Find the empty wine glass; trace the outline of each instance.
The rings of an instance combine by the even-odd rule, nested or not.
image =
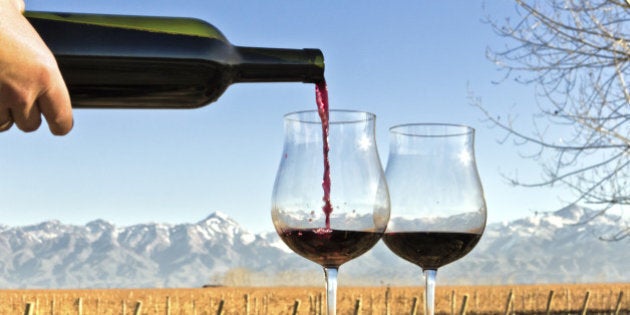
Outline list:
[[[466,126],[443,124],[408,124],[390,127],[390,150],[386,170],[386,174],[391,200],[391,218],[383,240],[392,252],[404,259],[421,267],[426,281],[425,294],[425,314],[434,315],[434,305],[435,279],[438,268],[450,263],[468,254],[478,242],[485,228],[486,220],[486,205],[480,180],[476,166],[474,151],[474,129]]]
[[[335,314],[336,302],[337,273],[340,265],[363,254],[377,243],[385,230],[389,218],[390,204],[386,181],[377,150],[375,139],[375,115],[366,112],[339,110],[331,110],[329,114],[328,143],[328,161],[325,160],[322,124],[317,111],[304,111],[287,114],[284,118],[284,147],[274,186],[272,200],[272,219],[277,232],[282,240],[296,253],[322,266],[325,272],[327,292],[327,311],[329,315]],[[330,182],[326,178],[325,172],[329,168]]]

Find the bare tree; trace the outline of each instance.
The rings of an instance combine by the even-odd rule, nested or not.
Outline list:
[[[502,119],[487,111],[478,98],[472,98],[473,103],[483,111],[490,122],[506,131],[506,139],[513,139],[517,144],[536,149],[526,157],[537,160],[542,167],[543,179],[535,182],[523,182],[516,178],[511,178],[512,184],[529,187],[564,185],[576,193],[573,203],[586,205],[598,210],[598,215],[604,214],[612,208],[630,204],[630,92],[628,79],[630,72],[630,0],[515,0],[516,19],[495,20],[491,18],[487,20],[497,34],[506,40],[506,46],[500,50],[488,49],[488,58],[505,71],[505,79],[513,79],[520,83],[535,86],[538,106],[532,131],[516,130],[513,117]],[[626,221],[624,227],[603,238],[617,240],[630,236],[630,228]]]

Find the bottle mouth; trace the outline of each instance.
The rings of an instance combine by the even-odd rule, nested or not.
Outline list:
[[[236,82],[291,82],[318,83],[324,81],[324,69],[325,67],[323,53],[318,49],[298,49],[266,48],[235,46],[239,56]]]

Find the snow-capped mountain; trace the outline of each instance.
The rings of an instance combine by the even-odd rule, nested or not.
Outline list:
[[[319,285],[324,282],[320,267],[290,252],[273,232],[255,235],[243,229],[225,214],[215,212],[200,222],[188,224],[140,224],[121,228],[102,220],[92,221],[83,226],[65,225],[57,221],[49,221],[34,225],[19,227],[0,226],[0,287],[8,288],[176,287],[195,287],[211,283],[255,285]],[[630,239],[614,242],[600,241],[598,236],[620,229],[623,223],[608,215],[603,215],[582,224],[585,219],[595,215],[593,211],[577,207],[569,207],[555,212],[537,215],[510,222],[488,225],[480,243],[468,256],[439,270],[438,279],[441,284],[484,284],[566,282],[630,282]],[[374,285],[389,284],[417,285],[421,283],[420,269],[392,254],[383,244],[379,243],[371,251],[341,267],[339,280],[342,285]]]
[[[630,237],[616,242],[601,241],[600,237],[620,230],[626,225],[616,217],[611,215],[601,215],[597,216],[597,212],[576,206],[570,206],[551,213],[544,213],[505,223],[495,223],[487,226],[480,242],[470,254],[459,260],[438,270],[438,278],[441,283],[459,284],[502,284],[608,282],[630,282]],[[405,275],[414,281],[420,278],[417,267],[410,270],[408,266],[399,266],[396,261],[388,261],[389,278],[397,279],[400,283]],[[377,248],[373,251],[385,261],[389,258]],[[388,251],[384,245],[383,251]]]
[[[473,266],[493,267],[495,278],[499,273],[506,282],[525,283],[560,282],[630,282],[630,238],[614,242],[602,241],[599,237],[609,235],[627,227],[618,217],[610,215],[599,215],[594,211],[575,206],[570,206],[555,212],[537,215],[507,223],[490,225],[478,247],[478,251],[472,253],[471,258],[467,263]]]
[[[6,287],[161,287],[200,286],[231,269],[241,267],[264,270],[278,270],[284,266],[284,260],[291,257],[260,236],[254,235],[244,230],[235,222],[222,213],[216,212],[205,219],[193,224],[170,225],[166,224],[142,224],[119,228],[103,220],[92,221],[84,226],[64,225],[57,221],[49,221],[36,225],[3,229],[0,233],[0,286]]]

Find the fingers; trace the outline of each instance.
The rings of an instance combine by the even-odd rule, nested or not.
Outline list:
[[[34,105],[34,97],[29,97],[29,93],[22,92],[18,89],[11,89],[8,85],[0,86],[0,123],[2,131],[7,130],[15,123],[21,131],[30,132],[36,130],[41,124],[40,110]]]
[[[42,121],[38,107],[33,104],[21,108],[11,109],[11,114],[18,128],[25,132],[31,132],[37,130],[41,124]]]
[[[42,122],[42,113],[46,119],[50,130],[55,135],[65,135],[71,131],[73,124],[72,111],[69,96],[62,79],[60,77],[61,82],[45,91],[36,99],[22,96],[14,90],[0,88],[0,132],[8,130],[14,124],[21,130],[25,132],[31,132],[37,130],[40,126]]]
[[[25,132],[31,132],[37,130],[41,124],[42,121],[39,107],[34,105],[26,108],[20,108],[16,110],[8,109],[0,110],[0,132],[7,131],[15,124],[21,130]],[[47,114],[45,114],[51,133],[55,135],[65,135],[70,132],[73,126],[73,120],[71,110],[55,110],[53,105],[50,101],[50,98],[44,98],[40,100],[46,110]]]
[[[31,132],[37,130],[41,124],[41,120],[40,113],[39,109],[35,106],[31,106],[27,111],[19,110],[15,111],[16,114],[13,114],[14,111],[10,110],[5,110],[3,114],[0,114],[0,132],[8,130],[15,124],[20,129],[25,132]]]

